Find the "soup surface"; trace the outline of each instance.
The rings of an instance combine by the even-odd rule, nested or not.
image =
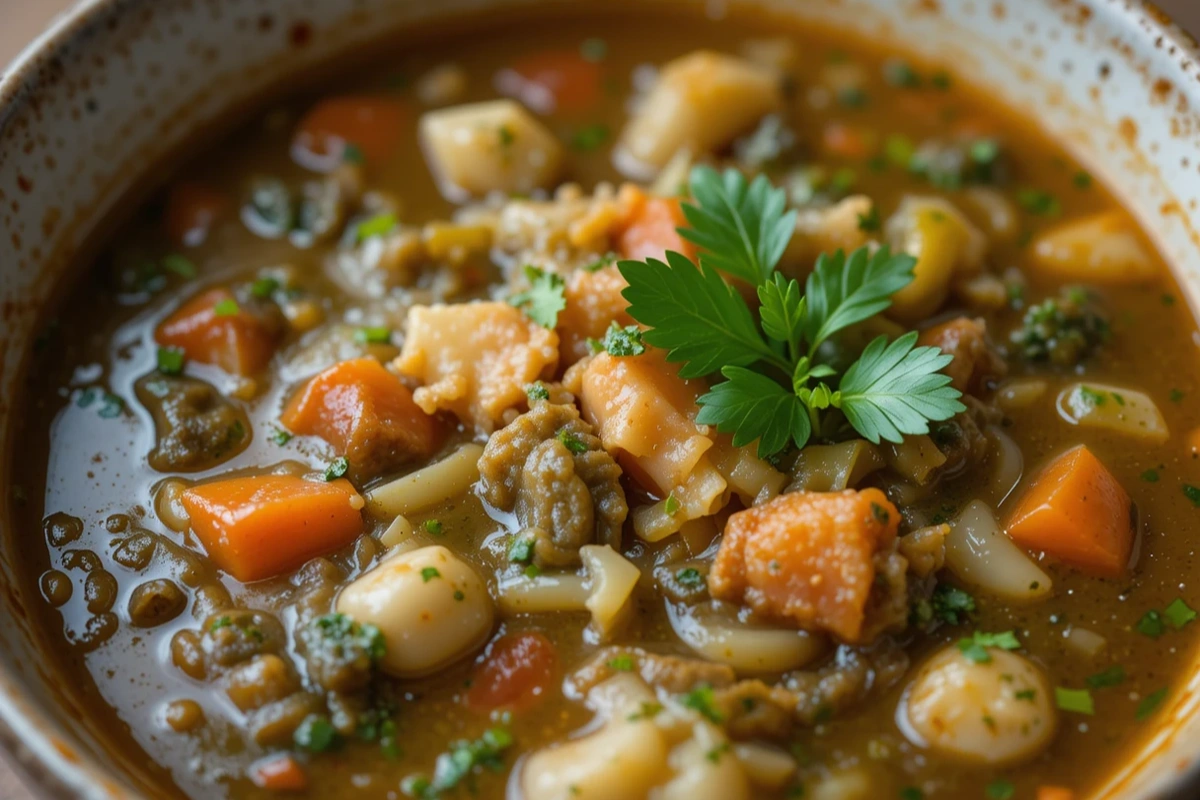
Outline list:
[[[1165,264],[1107,190],[1031,124],[963,85],[949,66],[914,62],[886,47],[760,18],[679,15],[525,19],[406,42],[369,67],[265,108],[233,137],[181,167],[103,252],[46,329],[33,356],[20,467],[25,555],[60,668],[118,760],[151,784],[197,797],[362,796],[557,798],[1083,798],[1170,705],[1195,636],[1196,568],[1188,532],[1200,511],[1195,324]]]

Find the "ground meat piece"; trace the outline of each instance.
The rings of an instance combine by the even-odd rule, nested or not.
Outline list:
[[[948,420],[931,425],[931,437],[937,447],[946,457],[945,463],[937,470],[936,479],[941,480],[953,478],[965,471],[972,465],[976,465],[987,459],[992,447],[991,439],[985,433],[986,426],[1001,422],[1002,415],[995,407],[981,401],[970,395],[964,395],[961,399],[968,409]]]
[[[925,346],[934,346],[953,356],[953,360],[943,371],[951,377],[951,385],[965,394],[980,396],[991,390],[1006,373],[1006,364],[998,349],[988,341],[985,320],[960,317],[925,330],[919,335],[918,344]]]
[[[698,659],[652,653],[637,647],[613,646],[604,648],[568,678],[567,683],[571,690],[581,696],[619,672],[636,671],[647,684],[674,694],[683,694],[701,686],[719,688],[730,687],[736,682],[736,674],[731,667]]]
[[[534,560],[542,565],[563,566],[579,563],[578,548],[594,542],[620,548],[622,526],[629,511],[619,479],[621,470],[596,437],[591,426],[584,422],[575,406],[535,400],[532,408],[490,438],[479,463],[486,501],[505,511],[514,511],[520,524],[535,537]]]
[[[251,428],[246,413],[207,382],[187,377],[172,377],[153,373],[138,380],[134,387],[138,400],[150,411],[155,423],[157,441],[148,458],[150,465],[160,472],[192,472],[211,468],[237,455],[249,444]]]
[[[141,584],[134,588],[129,601],[128,611],[132,624],[137,627],[153,627],[172,620],[182,612],[187,604],[187,596],[174,581],[167,579],[154,579]]]
[[[716,688],[715,704],[724,717],[727,732],[735,739],[760,738],[785,738],[796,725],[807,727],[823,722],[871,697],[884,693],[901,679],[908,667],[908,657],[900,646],[886,637],[870,648],[840,646],[831,661],[820,669],[793,672],[785,675],[780,685],[771,686],[760,680],[744,680],[726,688]]]
[[[848,642],[863,641],[872,630],[863,626],[876,577],[876,555],[887,548],[895,539],[901,515],[881,491],[873,488],[860,491],[848,490],[840,493],[794,492],[731,516],[707,583],[713,598],[744,603],[766,618],[792,623],[808,630],[826,631]]]

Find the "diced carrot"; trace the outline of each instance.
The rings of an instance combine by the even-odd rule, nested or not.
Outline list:
[[[211,228],[226,206],[226,199],[223,194],[203,184],[187,181],[174,184],[168,196],[164,218],[165,231],[172,241],[178,245],[191,247],[198,246],[206,239]]]
[[[663,259],[665,251],[671,250],[693,258],[695,254],[695,247],[680,236],[676,228],[687,224],[678,198],[665,198],[643,195],[633,201],[630,214],[625,224],[616,235],[617,250],[627,259],[642,260],[649,258]]]
[[[349,95],[327,98],[311,108],[298,125],[293,138],[292,147],[293,158],[304,167],[327,172],[338,165],[346,155],[346,148],[353,145],[368,161],[384,161],[396,150],[411,115],[406,105],[396,97],[364,96]]]
[[[1037,788],[1036,796],[1036,800],[1075,800],[1076,795],[1074,791],[1068,788],[1056,786],[1043,785]]]
[[[1086,446],[1080,445],[1060,455],[1041,472],[1020,500],[1006,528],[1007,534],[1016,542],[1027,549],[1043,551],[1069,565],[1086,572],[1105,577],[1119,577],[1128,564],[1134,539],[1130,497],[1119,483]]]
[[[430,457],[437,446],[439,433],[435,420],[416,405],[412,393],[399,377],[389,371],[373,358],[363,357],[338,363],[312,378],[288,403],[279,419],[285,428],[298,435],[315,435],[329,442],[337,452],[346,457],[356,476],[372,477],[391,467],[412,459]]]
[[[540,114],[583,112],[593,110],[601,94],[602,69],[600,64],[587,60],[576,50],[553,49],[528,55],[516,61],[497,75],[497,85],[501,92],[518,100]]]
[[[876,577],[874,555],[895,539],[901,515],[879,489],[869,488],[861,491],[849,490],[837,493],[803,492],[787,493],[767,503],[731,515],[707,582],[713,598],[744,603],[766,617],[792,622],[804,628],[827,631],[847,642],[856,642],[862,634],[867,603]]]
[[[265,757],[255,762],[250,769],[250,777],[255,786],[269,791],[284,792],[302,792],[308,788],[308,776],[303,766],[290,753]]]
[[[527,631],[503,636],[491,645],[482,664],[476,669],[465,698],[468,707],[479,713],[490,713],[497,710],[516,712],[526,710],[542,699],[554,680],[557,666],[557,652],[550,640],[539,632]]]
[[[825,125],[822,135],[822,142],[824,150],[827,154],[851,160],[865,160],[870,154],[873,143],[873,134],[858,127],[836,122]]]
[[[342,479],[330,482],[309,481],[292,475],[263,475],[226,479],[192,487],[182,494],[182,503],[189,515],[192,529],[218,567],[244,583],[264,579],[295,569],[309,559],[336,549],[354,540],[361,533],[363,499],[348,481]]]
[[[189,360],[216,365],[231,373],[245,375],[256,373],[268,364],[274,352],[278,335],[266,319],[239,305],[232,292],[225,288],[216,288],[204,292],[185,303],[157,327],[155,337],[158,344],[182,348]]]
[[[564,294],[566,305],[559,315],[557,328],[560,338],[560,363],[569,366],[589,354],[588,339],[602,339],[613,320],[625,327],[633,322],[627,313],[628,301],[620,294],[628,285],[615,264],[595,271],[578,270],[568,279]]]

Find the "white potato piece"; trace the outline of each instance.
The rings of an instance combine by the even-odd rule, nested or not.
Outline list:
[[[1039,754],[1050,742],[1056,727],[1056,711],[1050,685],[1041,670],[1024,657],[1004,650],[988,648],[989,662],[979,663],[967,659],[956,646],[950,646],[935,655],[922,669],[906,693],[898,714],[899,725],[913,743],[966,762],[995,766],[1027,760]]]
[[[771,790],[780,790],[796,772],[797,766],[795,758],[782,750],[765,745],[751,742],[740,742],[734,745],[734,752],[740,762],[750,782],[756,787]]]
[[[675,775],[666,783],[651,790],[647,800],[742,800],[750,797],[750,787],[745,773],[728,740],[720,730],[709,723],[701,721],[692,726],[692,736],[672,749],[666,762]]]
[[[999,507],[1017,486],[1024,471],[1024,456],[1016,442],[998,427],[990,426],[986,432],[994,446],[994,457],[991,471],[985,491],[993,507]]]
[[[424,113],[419,124],[420,137],[430,168],[448,196],[457,200],[469,196],[481,196],[493,191],[527,194],[537,189],[550,188],[558,176],[563,158],[562,146],[549,131],[524,108],[512,100],[504,99],[458,106]]]
[[[1144,243],[1131,219],[1121,211],[1102,212],[1061,224],[1035,239],[1031,248],[1033,264],[1046,275],[1060,280],[1090,283],[1127,284],[1156,279],[1161,272],[1149,247]]]
[[[1152,443],[1161,444],[1169,439],[1169,431],[1165,421],[1153,400],[1146,393],[1121,387],[1096,383],[1076,383],[1065,388],[1058,396],[1057,405],[1061,417],[1068,423],[1082,427],[1102,429]]]
[[[394,677],[414,677],[427,674],[471,653],[484,644],[492,629],[494,617],[492,601],[483,582],[474,570],[443,546],[435,545],[399,554],[382,562],[347,586],[338,597],[337,610],[360,622],[377,625],[384,638],[387,649],[380,667]]]
[[[968,584],[1005,599],[1016,601],[1031,601],[1048,597],[1052,588],[1052,580],[1036,563],[1001,530],[990,508],[982,501],[972,501],[951,524],[951,532],[945,537],[946,565],[956,577]]]
[[[652,177],[681,150],[686,149],[697,155],[710,153],[751,128],[766,114],[783,104],[780,83],[775,71],[732,56],[701,50],[671,61],[663,67],[654,86],[642,100],[637,111],[627,124],[621,136],[618,159],[621,166],[637,178]]]
[[[898,209],[886,224],[885,234],[894,251],[907,253],[917,259],[912,282],[893,295],[891,308],[886,312],[888,316],[899,321],[913,323],[930,315],[944,304],[954,277],[974,274],[981,269],[987,246],[987,238],[949,201],[937,197],[909,196],[902,201]]]
[[[466,493],[479,478],[478,461],[484,449],[480,444],[470,443],[461,447],[448,457],[426,467],[377,487],[366,494],[366,504],[371,513],[379,517],[412,515]]]
[[[731,614],[725,619],[714,613],[704,613],[699,609],[667,603],[668,616],[675,634],[696,653],[707,660],[728,665],[740,674],[776,673],[800,668],[820,657],[827,649],[827,640],[821,636],[793,629],[754,627],[738,620]]]
[[[589,575],[591,593],[585,604],[592,615],[592,626],[602,641],[609,638],[624,620],[632,593],[641,576],[640,570],[622,555],[609,546],[587,545],[580,548],[580,557]]]
[[[1045,380],[1034,378],[1018,378],[1006,382],[998,390],[996,394],[996,402],[1003,411],[1016,411],[1030,408],[1042,398],[1048,390],[1049,386]]]

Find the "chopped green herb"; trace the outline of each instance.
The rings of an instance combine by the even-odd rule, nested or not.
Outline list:
[[[465,599],[465,594],[460,590],[455,590],[453,596],[455,600],[460,602]]]
[[[431,535],[437,536],[443,534],[444,530],[443,523],[436,519],[431,518],[424,521],[423,526],[424,530]]]
[[[250,292],[253,297],[260,299],[270,299],[280,287],[279,281],[271,277],[263,277],[255,280],[250,287]]]
[[[371,326],[356,329],[354,333],[354,340],[361,344],[391,344],[391,328],[384,326]]]
[[[270,438],[273,443],[280,446],[286,445],[293,437],[291,433],[281,428],[276,427],[273,432]]]
[[[1189,501],[1195,506],[1200,507],[1200,488],[1189,484],[1184,484],[1182,487],[1182,491]]]
[[[222,615],[212,622],[209,627],[209,631],[214,633],[221,629],[232,625],[232,621],[230,617],[226,615]]]
[[[858,214],[858,228],[865,232],[879,232],[882,228],[882,220],[877,206],[873,204],[865,214]]]
[[[1180,629],[1197,618],[1197,612],[1190,607],[1182,598],[1176,597],[1164,610],[1164,615],[1166,619],[1173,628]]]
[[[316,753],[326,752],[334,747],[338,742],[339,737],[334,727],[325,717],[315,714],[309,714],[296,729],[293,735],[293,741],[298,747],[309,752]]]
[[[617,259],[616,254],[610,252],[583,267],[585,272],[593,273],[612,265]]]
[[[541,575],[541,570],[536,564],[529,564],[524,568],[523,573],[526,578],[533,579]]]
[[[585,126],[577,130],[571,137],[571,145],[574,150],[581,152],[590,152],[600,149],[609,140],[611,133],[607,125],[597,123]]]
[[[381,631],[376,625],[359,623],[341,612],[317,616],[301,634],[310,653],[318,655],[326,661],[336,663],[365,661],[370,667],[386,655],[386,644]]]
[[[512,129],[505,125],[501,125],[498,129],[497,133],[500,145],[504,148],[510,147],[515,141],[515,134]]]
[[[664,499],[664,510],[667,515],[672,516],[678,511],[681,505],[678,499],[671,493]]]
[[[992,658],[987,648],[996,648],[1004,650],[1015,650],[1021,646],[1013,631],[990,633],[975,631],[971,638],[959,639],[958,648],[967,659],[976,663],[989,663]]]
[[[344,457],[338,457],[331,462],[324,471],[324,480],[328,482],[341,478],[349,471],[349,461]]]
[[[527,385],[525,389],[527,397],[530,403],[540,400],[548,400],[550,396],[549,388],[543,383],[539,381]]]
[[[534,553],[534,548],[536,540],[531,536],[525,535],[518,535],[513,537],[509,545],[507,553],[508,559],[515,563],[526,563],[532,560]]]
[[[609,355],[617,357],[636,356],[645,353],[641,330],[635,325],[621,327],[617,322],[613,321],[607,331],[602,344],[603,348]]]
[[[172,346],[160,346],[157,350],[157,370],[166,375],[178,375],[182,373],[185,365],[186,358],[184,349]]]
[[[1165,699],[1167,695],[1167,688],[1161,688],[1147,695],[1138,705],[1135,712],[1135,719],[1138,721],[1143,721],[1150,717],[1159,707]]]
[[[1073,183],[1076,188],[1083,189],[1087,189],[1091,187],[1093,182],[1093,179],[1091,175],[1085,171],[1077,171],[1073,177]]]
[[[164,256],[161,263],[164,269],[177,275],[185,279],[191,279],[197,276],[197,269],[191,260],[180,254],[169,254]]]
[[[629,672],[634,670],[635,666],[632,656],[625,654],[621,654],[607,661],[607,666],[614,671],[625,672]]]
[[[936,88],[943,91],[951,89],[953,79],[949,72],[942,70],[937,70],[931,77],[931,84]]]
[[[1021,690],[1014,693],[1014,697],[1019,700],[1030,702],[1033,702],[1036,698],[1036,690],[1032,689],[1028,689],[1024,690]]]
[[[682,704],[686,707],[696,711],[711,722],[718,725],[724,720],[723,715],[715,708],[715,695],[713,689],[710,685],[704,684],[684,695],[681,699]]]
[[[917,88],[921,82],[919,75],[907,62],[900,59],[889,59],[883,66],[884,77],[888,84],[901,88]]]
[[[448,750],[437,757],[432,779],[415,776],[405,779],[403,787],[409,793],[423,800],[434,800],[458,786],[483,770],[498,773],[504,770],[503,754],[515,743],[512,735],[506,728],[496,727],[488,730],[477,740],[461,740],[453,743]]]
[[[589,448],[587,444],[577,435],[565,427],[557,431],[556,438],[570,453],[577,455],[587,452]]]
[[[98,416],[102,418],[109,419],[115,418],[120,416],[124,410],[125,406],[125,402],[121,397],[108,392],[104,392],[102,400],[102,404],[98,412]]]
[[[1183,392],[1177,389],[1171,389],[1169,393],[1169,398],[1170,402],[1174,403],[1178,403],[1182,401],[1185,396]]]
[[[916,147],[912,140],[906,136],[899,134],[891,134],[884,140],[884,157],[893,165],[907,170],[912,163],[916,152]]]
[[[1092,689],[1110,688],[1118,685],[1124,682],[1126,678],[1126,671],[1119,665],[1112,665],[1104,670],[1088,677],[1085,682]]]
[[[899,796],[900,800],[924,800],[924,792],[919,788],[911,786],[904,787],[899,790]]]
[[[399,220],[393,212],[383,212],[358,223],[355,230],[356,242],[361,243],[371,238],[386,235],[398,226]]]
[[[933,614],[937,618],[951,625],[956,625],[965,621],[976,609],[976,603],[972,595],[963,590],[946,583],[938,583],[934,589],[930,600]]]
[[[704,584],[704,580],[703,576],[698,569],[687,567],[676,572],[675,577],[676,581],[683,586],[688,587],[698,587]]]
[[[968,152],[971,160],[981,165],[991,165],[998,159],[1001,154],[1001,148],[999,142],[993,139],[979,139],[971,143]]]
[[[1160,477],[1158,471],[1152,468],[1149,468],[1141,473],[1141,479],[1146,482],[1153,483],[1158,482]]]
[[[1056,705],[1060,710],[1087,715],[1094,715],[1094,702],[1090,692],[1086,689],[1073,690],[1061,687],[1055,687],[1055,699]]]
[[[1041,190],[1031,189],[1023,189],[1017,192],[1017,204],[1025,211],[1033,215],[1053,217],[1062,214],[1061,202],[1053,195]]]
[[[985,793],[988,800],[1010,800],[1015,796],[1016,790],[1015,785],[1009,781],[1004,779],[998,779],[989,783],[985,788]]]
[[[635,721],[652,719],[656,716],[663,710],[663,706],[659,703],[654,701],[642,701],[639,706],[639,710],[627,716],[627,721]]]
[[[239,305],[235,299],[227,298],[216,303],[213,308],[213,313],[217,316],[232,316],[239,313]]]
[[[425,584],[434,579],[441,577],[440,571],[435,567],[430,566],[422,568],[421,573],[422,580]]]
[[[1162,615],[1156,610],[1150,610],[1145,613],[1136,625],[1136,630],[1140,633],[1151,638],[1158,638],[1166,632],[1166,627]]]
[[[1165,293],[1161,295],[1161,301],[1164,306],[1171,306],[1175,304],[1176,300],[1175,295]]]
[[[552,272],[547,272],[536,267],[527,265],[524,269],[524,273],[531,286],[528,290],[513,295],[507,300],[510,304],[520,309],[537,324],[549,329],[556,328],[559,313],[566,307],[565,292],[565,283],[562,277]]]

